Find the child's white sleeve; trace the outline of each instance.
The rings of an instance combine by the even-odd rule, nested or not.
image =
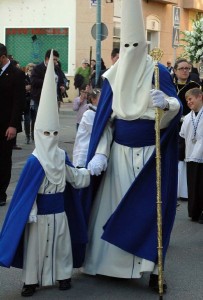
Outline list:
[[[82,188],[87,187],[90,183],[90,174],[88,170],[84,168],[80,168],[80,169],[68,166],[67,164],[66,166],[66,181],[70,183],[74,188]]]

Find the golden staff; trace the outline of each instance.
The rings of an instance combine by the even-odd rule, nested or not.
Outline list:
[[[160,108],[156,108],[155,115],[155,121],[156,143],[155,142],[156,149],[156,176],[157,198],[157,239],[158,243],[157,247],[158,251],[158,276],[159,292],[160,300],[163,299],[163,255],[162,234],[162,211],[161,190],[161,161],[160,140],[160,121],[162,113],[162,111]],[[163,51],[157,48],[154,48],[150,53],[155,63],[154,71],[155,89],[159,90],[159,72],[158,63],[163,55]]]

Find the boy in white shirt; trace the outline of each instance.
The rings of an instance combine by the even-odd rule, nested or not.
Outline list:
[[[197,221],[201,224],[203,224],[203,197],[202,199],[203,191],[203,95],[202,91],[198,88],[194,88],[187,91],[185,96],[188,106],[191,110],[191,112],[185,116],[180,132],[180,136],[185,139],[185,146],[186,151],[185,160],[187,164],[187,173],[188,195],[188,212],[189,216],[193,221]]]
[[[97,107],[99,100],[100,94],[100,90],[98,89],[94,89],[91,94],[90,96],[91,100],[91,104],[88,105],[88,110],[84,112],[83,116],[80,122],[77,133],[73,150],[73,165],[76,167],[85,167],[86,163],[89,144],[91,134],[95,116]]]

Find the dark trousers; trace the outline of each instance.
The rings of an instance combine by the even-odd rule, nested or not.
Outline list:
[[[13,140],[11,140],[7,141],[5,137],[1,137],[0,135],[0,202],[3,201],[5,201],[7,197],[6,191],[10,182],[11,175],[12,161],[12,156]]]
[[[33,106],[32,108],[28,109],[30,110],[28,111],[24,114],[24,127],[25,133],[27,138],[28,138],[32,137],[30,138],[34,139],[34,125],[36,117],[36,111]]]
[[[187,174],[188,194],[188,211],[189,217],[198,219],[200,216],[203,210],[203,163],[189,162],[187,162]]]

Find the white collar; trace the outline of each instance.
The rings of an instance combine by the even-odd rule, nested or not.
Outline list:
[[[5,66],[4,64],[4,66],[0,69],[2,69],[1,74],[2,76],[2,73],[6,70],[10,63],[10,59]]]

